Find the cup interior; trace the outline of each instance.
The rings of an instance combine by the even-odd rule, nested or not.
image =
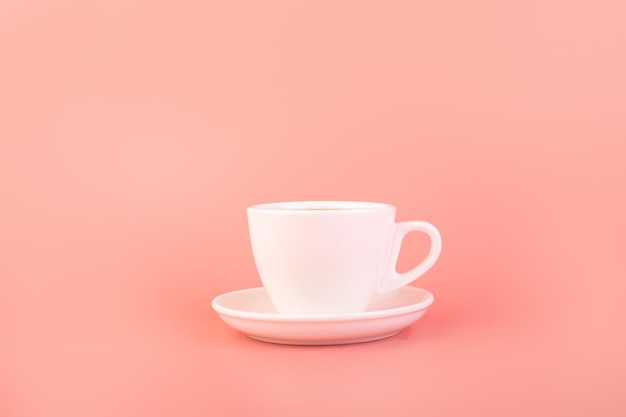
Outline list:
[[[356,210],[374,210],[393,207],[390,204],[371,202],[343,201],[296,201],[292,202],[281,202],[261,204],[255,205],[250,207],[251,209],[277,211],[311,211]]]

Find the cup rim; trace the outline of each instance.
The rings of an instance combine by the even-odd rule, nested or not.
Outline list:
[[[289,201],[266,203],[256,204],[248,207],[248,210],[270,211],[284,213],[288,212],[295,213],[327,213],[371,211],[395,208],[392,204],[377,202],[351,201],[343,200],[308,200],[306,201]]]

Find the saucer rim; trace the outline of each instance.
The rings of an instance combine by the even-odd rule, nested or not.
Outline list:
[[[258,292],[265,291],[265,287],[255,287],[236,290],[227,292],[214,297],[211,304],[213,309],[219,314],[241,319],[261,321],[286,322],[335,322],[376,319],[414,313],[426,309],[431,306],[434,301],[434,295],[428,290],[421,288],[408,285],[400,288],[397,290],[418,292],[426,295],[425,299],[419,302],[412,304],[393,308],[355,313],[330,314],[318,315],[285,315],[278,313],[265,313],[245,311],[233,309],[220,304],[220,298],[238,293],[257,291]]]

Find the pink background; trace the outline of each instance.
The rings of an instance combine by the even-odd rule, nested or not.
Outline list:
[[[4,0],[0,6],[0,415],[6,417],[277,415],[443,416],[626,415],[626,302],[626,8],[623,1],[493,1],[277,2]],[[249,248],[245,208],[254,203],[303,199],[338,199],[384,201],[398,206],[398,220],[423,219],[438,225],[445,241],[439,263],[415,284],[435,293],[435,303],[423,319],[393,339],[352,346],[303,348],[257,343],[228,328],[210,308],[210,299],[223,292],[260,285]],[[422,236],[409,236],[398,267],[408,269],[426,250]]]

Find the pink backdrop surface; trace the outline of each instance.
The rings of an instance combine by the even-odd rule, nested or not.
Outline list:
[[[11,0],[0,2],[0,415],[4,417],[324,415],[626,416],[626,237],[626,7],[622,1],[333,1],[71,1]],[[249,246],[245,208],[254,203],[305,199],[339,199],[389,202],[398,206],[398,220],[422,219],[434,223],[443,235],[443,253],[433,269],[413,284],[435,293],[435,304],[420,321],[394,338],[366,344],[330,347],[291,347],[255,342],[227,327],[210,308],[211,298],[223,292],[260,285]],[[398,266],[407,270],[426,249],[422,237],[410,235]]]

